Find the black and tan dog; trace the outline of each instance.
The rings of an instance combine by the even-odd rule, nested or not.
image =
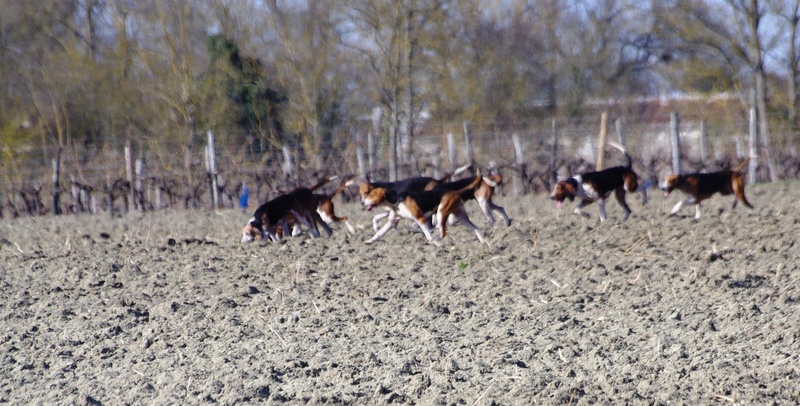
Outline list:
[[[263,204],[257,208],[254,214],[242,231],[243,237],[241,242],[248,242],[269,237],[274,242],[279,242],[282,234],[286,233],[289,229],[290,221],[293,219],[308,228],[313,237],[317,238],[321,236],[317,224],[321,225],[329,237],[332,233],[330,227],[322,219],[317,211],[317,199],[314,195],[313,191],[327,184],[332,178],[328,178],[309,188],[299,187],[288,193],[279,196]],[[278,233],[279,226],[283,233]]]
[[[588,172],[557,182],[551,195],[551,199],[556,200],[558,209],[566,198],[572,201],[577,197],[580,201],[574,210],[576,214],[587,215],[580,209],[594,202],[598,203],[601,221],[605,221],[607,217],[605,205],[607,198],[613,193],[625,212],[623,221],[627,220],[631,211],[625,200],[625,194],[641,190],[643,197],[643,204],[647,203],[646,189],[639,187],[638,176],[632,169],[632,159],[622,146],[612,142],[607,144],[620,150],[624,155],[627,161],[624,166],[617,166],[594,172]]]
[[[369,211],[378,206],[385,206],[389,210],[387,223],[370,239],[366,243],[371,243],[378,240],[397,224],[401,218],[405,218],[414,221],[422,230],[429,242],[435,241],[428,224],[428,217],[435,212],[436,222],[440,231],[440,239],[446,236],[447,219],[452,215],[457,218],[460,222],[473,231],[481,242],[485,242],[479,229],[472,223],[463,207],[463,195],[475,189],[483,181],[479,171],[478,175],[470,183],[460,190],[450,190],[438,187],[425,191],[418,191],[399,193],[391,189],[380,187],[374,187],[362,201],[365,210]]]
[[[359,187],[359,196],[363,204],[364,200],[375,188],[381,188],[396,194],[402,194],[415,192],[428,191],[444,183],[452,177],[461,173],[472,165],[468,164],[456,169],[455,171],[446,174],[438,179],[430,177],[417,177],[409,178],[393,182],[372,182],[368,177]],[[389,216],[389,212],[377,215],[373,219],[373,230],[379,231],[379,221]]]
[[[753,207],[744,195],[745,187],[742,171],[749,162],[749,157],[735,170],[730,170],[707,173],[696,173],[683,175],[679,174],[668,175],[663,183],[659,187],[667,197],[673,190],[679,189],[689,196],[675,205],[671,211],[671,215],[677,213],[684,204],[694,204],[696,209],[695,219],[701,218],[701,202],[718,193],[722,195],[734,195],[732,210],[740,200],[752,211]]]
[[[493,226],[495,219],[492,212],[497,211],[504,219],[507,225],[511,225],[512,220],[507,214],[504,208],[494,203],[493,199],[495,188],[502,183],[502,176],[499,174],[483,176],[481,181],[476,188],[466,191],[462,196],[463,201],[476,200],[487,219],[490,227]],[[445,183],[441,185],[442,188],[450,190],[461,190],[471,183],[475,179],[471,178],[465,178],[459,180]]]

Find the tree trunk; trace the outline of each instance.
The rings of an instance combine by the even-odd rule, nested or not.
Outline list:
[[[601,115],[601,126],[600,130],[597,156],[596,163],[596,170],[599,171],[604,168],[604,163],[605,149],[607,141],[608,126],[607,123],[607,112],[603,112]]]
[[[681,156],[680,145],[679,118],[677,112],[672,112],[670,115],[671,141],[672,149],[672,163],[673,173],[680,174],[681,168],[680,162]]]
[[[763,65],[759,65],[760,69],[756,73],[756,89],[757,107],[759,119],[759,126],[761,137],[762,146],[769,172],[770,181],[774,182],[777,180],[777,176],[775,166],[771,156],[771,152],[768,119],[767,114],[765,80],[763,68]]]
[[[797,114],[798,102],[797,85],[800,67],[798,67],[798,52],[796,43],[798,34],[798,24],[800,24],[800,15],[797,14],[800,9],[800,0],[795,0],[792,2],[791,15],[789,19],[790,32],[787,53],[787,59],[789,62],[789,74],[790,78],[787,90],[789,106],[788,119],[792,128],[797,127]]]

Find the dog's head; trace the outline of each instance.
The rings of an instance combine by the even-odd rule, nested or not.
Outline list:
[[[255,218],[251,218],[248,222],[244,227],[242,231],[243,236],[241,242],[243,243],[247,242],[251,242],[265,238],[265,233],[261,225],[257,222]]]
[[[663,190],[666,197],[675,189],[679,187],[682,181],[681,175],[677,174],[671,174],[666,176],[665,180],[659,185],[659,189]]]
[[[361,202],[364,210],[369,211],[385,202],[386,202],[386,198],[387,190],[384,188],[375,188],[373,187],[366,195],[362,197]]]
[[[573,201],[577,194],[578,182],[575,178],[571,178],[559,181],[555,185],[552,193],[551,194],[551,199],[556,201],[556,207],[559,208],[565,199],[570,199],[568,200]]]
[[[638,177],[635,172],[628,170],[623,176],[623,187],[625,191],[631,193],[636,192],[639,186],[638,181]]]
[[[367,197],[370,193],[375,187],[368,181],[364,182],[359,185],[359,197],[362,201],[367,198]]]

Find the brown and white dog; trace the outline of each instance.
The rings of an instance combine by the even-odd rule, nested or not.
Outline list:
[[[480,183],[482,178],[479,173],[470,183],[460,190],[449,190],[439,187],[424,191],[416,191],[399,193],[394,190],[375,186],[361,202],[367,211],[379,206],[386,206],[389,210],[387,223],[370,239],[366,243],[368,244],[378,240],[397,224],[401,218],[405,218],[414,221],[422,230],[429,242],[435,241],[428,224],[428,218],[434,212],[436,216],[436,222],[440,231],[440,240],[446,236],[447,221],[450,215],[454,216],[465,226],[474,231],[480,242],[485,242],[479,229],[471,222],[464,209],[462,196],[466,193],[475,189]]]
[[[739,200],[752,211],[753,207],[747,200],[744,193],[745,186],[742,171],[749,162],[749,157],[735,170],[730,170],[707,173],[696,173],[684,175],[678,174],[668,175],[659,187],[667,197],[673,190],[679,189],[689,196],[675,205],[671,211],[671,215],[677,213],[684,204],[694,204],[696,209],[695,219],[701,218],[701,202],[718,193],[722,195],[729,195],[734,194],[732,209],[736,207]]]
[[[313,237],[317,238],[321,236],[317,224],[321,225],[329,237],[332,233],[332,229],[322,219],[317,211],[317,199],[312,192],[328,183],[332,178],[328,178],[309,188],[299,187],[288,193],[279,196],[259,206],[242,231],[243,237],[241,242],[248,242],[268,237],[274,242],[279,242],[282,234],[288,230],[292,218],[309,229]],[[279,225],[282,231],[281,235],[277,231]]]
[[[632,169],[632,160],[630,156],[621,145],[611,142],[607,144],[620,150],[624,155],[627,161],[625,166],[617,166],[594,172],[588,172],[557,182],[551,194],[551,199],[556,200],[558,209],[566,198],[572,201],[577,197],[580,201],[573,212],[586,216],[589,216],[580,209],[594,202],[598,203],[601,221],[605,221],[607,217],[605,205],[607,199],[613,191],[616,199],[625,212],[623,221],[627,220],[631,211],[625,200],[625,194],[641,191],[643,198],[643,205],[647,203],[646,189],[639,187],[638,176]]]
[[[381,188],[394,193],[401,194],[415,192],[428,191],[442,184],[453,176],[461,173],[470,167],[471,163],[461,167],[450,173],[449,173],[438,179],[430,177],[414,177],[392,182],[372,182],[368,177],[359,187],[359,196],[364,206],[364,201],[374,189]],[[379,221],[390,216],[388,211],[387,213],[376,215],[373,219],[373,230],[379,231]]]
[[[356,182],[352,179],[347,181],[334,191],[332,194],[328,195],[315,193],[314,195],[317,201],[316,211],[324,222],[329,226],[338,222],[343,222],[351,234],[355,234],[355,229],[349,222],[347,217],[339,217],[335,215],[332,199],[346,188],[354,184]]]
[[[473,199],[477,201],[482,211],[487,218],[490,227],[493,226],[495,219],[492,211],[497,211],[504,218],[507,225],[511,225],[512,220],[507,214],[504,208],[494,203],[492,199],[494,195],[495,188],[502,183],[502,176],[499,174],[483,176],[480,183],[476,188],[466,191],[462,196],[462,200],[467,201]],[[442,184],[441,187],[450,190],[460,190],[464,188],[472,182],[474,178],[466,178]]]

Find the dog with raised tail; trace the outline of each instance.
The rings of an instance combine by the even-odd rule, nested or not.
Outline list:
[[[480,208],[486,217],[490,227],[492,227],[495,221],[493,211],[498,212],[504,219],[507,226],[511,225],[512,219],[509,217],[504,208],[493,202],[493,198],[496,187],[503,183],[502,176],[498,174],[483,176],[481,181],[477,187],[468,191],[461,196],[465,202],[473,199],[477,201]],[[442,188],[450,190],[459,190],[467,186],[472,182],[473,178],[465,178],[459,180],[448,182],[441,185]]]
[[[606,208],[606,201],[613,192],[616,199],[624,211],[623,221],[627,220],[632,212],[625,199],[626,193],[632,193],[638,191],[642,193],[643,205],[647,204],[646,188],[640,186],[638,182],[638,175],[632,170],[632,159],[621,145],[613,142],[608,142],[607,144],[621,151],[626,159],[626,164],[622,166],[617,166],[598,171],[584,173],[557,182],[550,197],[557,202],[555,207],[560,208],[565,199],[572,201],[576,198],[581,199],[573,212],[585,216],[589,216],[581,210],[582,208],[594,202],[598,203],[601,221],[605,221],[607,217]]]
[[[359,186],[359,196],[362,201],[362,205],[365,207],[364,201],[367,197],[374,189],[379,188],[389,191],[390,193],[401,194],[425,191],[431,190],[442,184],[454,176],[466,171],[472,164],[467,164],[439,178],[425,177],[416,177],[408,178],[393,182],[373,182],[367,177],[366,181]],[[389,212],[374,216],[372,221],[373,228],[376,232],[380,229],[379,222],[389,216]]]
[[[478,175],[467,185],[459,190],[450,190],[439,187],[426,191],[419,191],[398,193],[394,190],[381,187],[374,188],[362,201],[364,209],[368,211],[379,206],[384,206],[389,210],[387,223],[370,239],[365,243],[369,244],[378,240],[397,224],[403,217],[417,223],[430,243],[435,241],[428,223],[429,216],[435,213],[437,225],[440,231],[440,240],[447,235],[447,221],[450,215],[455,217],[463,224],[475,233],[481,243],[485,243],[482,233],[470,220],[463,206],[463,195],[475,189],[483,179],[478,169]]]
[[[722,195],[734,195],[732,209],[735,209],[739,200],[752,211],[753,207],[745,197],[745,185],[742,171],[749,162],[749,157],[736,169],[708,173],[676,174],[668,175],[659,187],[667,197],[673,190],[678,189],[688,195],[686,199],[678,202],[671,211],[669,215],[674,215],[686,204],[694,204],[696,212],[695,218],[699,219],[701,215],[701,202],[718,193]]]
[[[314,196],[317,200],[317,204],[316,211],[324,222],[329,226],[338,222],[343,222],[351,234],[355,234],[355,228],[350,223],[348,217],[339,217],[335,214],[332,199],[348,187],[356,183],[354,180],[350,179],[340,186],[332,193],[329,195],[315,193]]]

